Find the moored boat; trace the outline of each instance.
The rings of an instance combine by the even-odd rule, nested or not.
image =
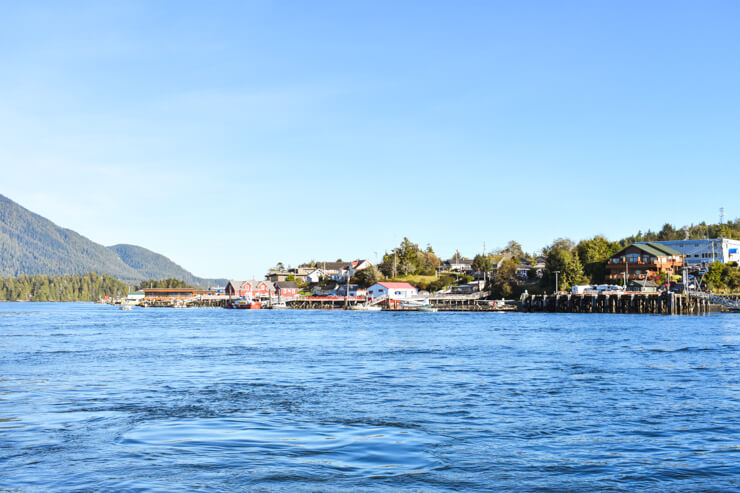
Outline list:
[[[358,305],[354,305],[350,306],[350,310],[359,311],[380,311],[383,309],[379,306],[375,305],[368,305],[356,304]]]
[[[260,302],[245,298],[241,298],[234,300],[231,304],[231,308],[238,309],[260,309],[261,307]]]

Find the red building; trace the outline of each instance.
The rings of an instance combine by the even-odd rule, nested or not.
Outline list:
[[[298,287],[294,282],[290,281],[281,281],[274,283],[276,292],[280,297],[284,298],[289,297],[293,297],[297,296],[298,292]]]
[[[249,280],[245,281],[237,280],[230,280],[225,289],[226,294],[230,296],[247,297],[260,298],[265,297],[269,297],[275,294],[274,284],[268,281]]]

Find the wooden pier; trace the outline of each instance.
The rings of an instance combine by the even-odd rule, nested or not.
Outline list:
[[[664,293],[632,293],[576,294],[522,295],[521,299],[520,310],[526,312],[601,313],[649,314],[680,315],[697,315],[709,313],[711,304],[708,300],[693,296],[668,292]]]

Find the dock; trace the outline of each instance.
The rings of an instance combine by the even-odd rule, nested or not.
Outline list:
[[[713,304],[708,298],[670,292],[656,293],[628,293],[596,293],[574,294],[569,293],[536,295],[523,294],[520,300],[520,310],[524,312],[578,313],[613,313],[636,314],[691,315],[708,314]]]

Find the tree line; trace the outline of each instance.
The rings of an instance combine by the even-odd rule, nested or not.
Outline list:
[[[101,275],[92,272],[84,275],[21,275],[17,277],[6,277],[0,278],[0,301],[55,301],[59,302],[96,301],[107,296],[114,298],[125,297],[132,286],[128,285],[112,276],[105,274]],[[132,289],[137,290],[145,288],[191,288],[186,282],[178,279],[171,279],[141,281]]]
[[[563,289],[582,284],[603,284],[606,280],[606,264],[608,259],[625,247],[639,241],[665,241],[689,239],[720,238],[740,239],[740,219],[720,224],[699,224],[677,228],[667,223],[657,232],[641,232],[612,242],[600,234],[576,243],[567,238],[558,238],[539,252],[525,253],[520,244],[512,240],[505,247],[486,254],[478,254],[472,260],[473,271],[490,273],[488,287],[494,297],[516,297],[526,289],[531,292],[553,291],[555,287],[555,272],[557,271],[559,288]],[[365,287],[384,279],[412,278],[420,289],[439,290],[469,278],[443,274],[433,280],[428,278],[436,274],[441,261],[430,245],[423,249],[405,237],[399,246],[384,255],[381,263],[356,274],[351,281]],[[740,287],[740,272],[737,265],[716,263],[709,268],[704,280],[706,288],[718,292],[739,291]],[[540,277],[533,268],[525,279],[518,274],[522,263],[535,264],[538,258],[544,260],[544,267]],[[452,258],[463,259],[457,250]]]
[[[85,275],[61,275],[49,276],[41,275],[10,277],[0,278],[0,300],[7,301],[95,301],[105,296],[120,297],[127,295],[128,288],[126,284],[110,275],[99,275],[95,273],[90,273]]]

